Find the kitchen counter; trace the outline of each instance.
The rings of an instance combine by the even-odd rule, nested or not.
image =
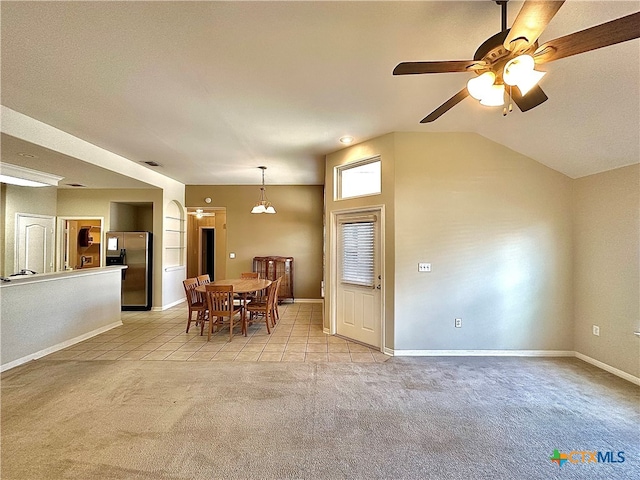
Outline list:
[[[0,372],[65,348],[122,324],[121,319],[121,270],[127,266],[108,266],[64,271],[60,272],[9,277],[11,282],[0,282],[0,326],[2,334],[0,340]]]
[[[18,285],[22,285],[30,283],[35,283],[53,281],[63,278],[100,274],[104,273],[108,273],[115,269],[120,270],[128,267],[119,265],[119,266],[98,267],[68,270],[57,272],[34,274],[20,275],[5,277],[4,278],[9,280],[9,282],[5,281],[0,282],[0,287],[9,287]]]

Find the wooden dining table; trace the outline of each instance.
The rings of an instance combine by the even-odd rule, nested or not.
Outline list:
[[[266,289],[273,281],[266,279],[240,278],[234,279],[224,279],[211,282],[212,285],[232,285],[234,294],[239,294],[242,296],[243,306],[246,306],[248,294]],[[196,286],[195,290],[201,293],[206,293],[206,284]],[[243,314],[246,319],[246,307]]]

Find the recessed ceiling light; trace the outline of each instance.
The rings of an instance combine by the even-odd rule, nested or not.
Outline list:
[[[344,136],[340,138],[339,141],[344,144],[351,144],[354,140],[355,139],[351,136]]]
[[[39,158],[35,155],[22,152],[18,152],[17,155],[28,158]]]

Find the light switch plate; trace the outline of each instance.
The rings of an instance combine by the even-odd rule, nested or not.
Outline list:
[[[418,271],[421,272],[430,272],[431,270],[431,264],[429,263],[422,263],[422,262],[418,264]]]
[[[231,259],[235,259],[236,256],[235,253],[231,252],[230,254],[229,252],[229,258]]]

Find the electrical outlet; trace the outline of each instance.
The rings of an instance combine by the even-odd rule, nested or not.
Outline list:
[[[419,263],[418,266],[418,271],[421,272],[430,272],[431,270],[431,264],[429,263]]]
[[[462,319],[460,318],[456,318],[455,321],[455,328],[461,328],[462,326]]]
[[[592,331],[593,335],[598,336],[600,335],[599,328],[599,326],[595,325],[592,326]]]

